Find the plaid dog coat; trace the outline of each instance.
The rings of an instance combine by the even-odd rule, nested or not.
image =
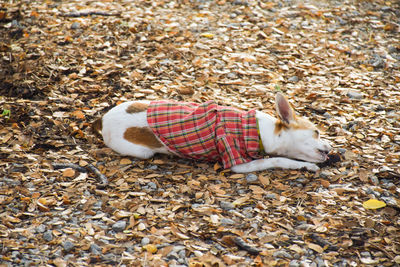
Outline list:
[[[147,110],[147,120],[150,127],[156,136],[173,152],[178,155],[183,157],[201,160],[216,161],[222,162],[225,169],[235,165],[245,163],[261,157],[260,150],[260,144],[255,109],[248,112],[225,106],[219,106],[213,101],[209,101],[202,104],[182,102],[162,101],[152,101]]]

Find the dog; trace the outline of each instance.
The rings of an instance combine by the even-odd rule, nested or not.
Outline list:
[[[118,153],[143,159],[148,159],[156,153],[170,154],[197,160],[217,161],[222,163],[223,167],[237,173],[245,173],[275,168],[290,169],[304,169],[314,172],[319,170],[317,164],[326,161],[331,148],[329,142],[320,138],[320,131],[306,118],[298,117],[287,99],[282,93],[278,92],[275,99],[275,105],[277,118],[256,110],[244,111],[230,107],[217,105],[214,100],[203,103],[175,102],[167,100],[153,101],[131,101],[120,104],[108,111],[104,116],[93,123],[93,130],[102,135],[105,144]]]

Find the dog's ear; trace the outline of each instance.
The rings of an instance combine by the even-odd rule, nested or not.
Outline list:
[[[290,104],[286,98],[282,93],[278,92],[276,96],[275,104],[276,110],[277,113],[282,122],[283,122],[288,125],[290,124],[290,122],[295,120],[295,113],[293,109]]]

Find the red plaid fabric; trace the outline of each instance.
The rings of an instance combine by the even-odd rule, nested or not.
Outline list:
[[[255,109],[248,112],[225,106],[219,106],[213,101],[209,101],[202,104],[182,102],[162,101],[152,101],[147,110],[147,120],[150,127],[156,136],[173,152],[183,157],[201,160],[216,161],[222,162],[225,169],[235,165],[245,163],[262,156],[259,152],[259,137],[257,127],[257,121],[255,115]]]

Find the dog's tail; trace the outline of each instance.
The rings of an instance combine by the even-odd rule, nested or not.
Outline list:
[[[101,136],[102,128],[102,118],[100,118],[96,120],[92,123],[92,130],[95,135],[100,136]]]

